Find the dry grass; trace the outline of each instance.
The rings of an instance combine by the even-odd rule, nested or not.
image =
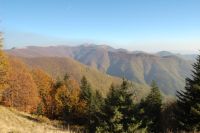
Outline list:
[[[41,121],[35,117],[25,113],[19,112],[13,109],[8,108],[1,106],[0,107],[0,133],[71,133],[69,132],[55,127],[51,125],[51,122],[47,120],[43,121]]]

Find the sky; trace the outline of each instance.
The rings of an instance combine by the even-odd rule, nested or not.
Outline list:
[[[151,52],[164,50],[173,51],[177,51],[189,53],[196,52],[200,49],[200,0],[0,0],[0,29],[4,34],[5,48],[20,47],[31,45],[43,46],[56,45],[76,45],[84,43],[106,44],[118,48],[124,48],[130,50],[138,50],[149,51]]]

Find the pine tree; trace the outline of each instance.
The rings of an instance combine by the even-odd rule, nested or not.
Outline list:
[[[118,108],[119,104],[120,104],[118,98],[119,100],[120,93],[119,88],[116,88],[112,85],[111,85],[109,94],[105,100],[105,104],[102,111],[102,122],[97,128],[97,132],[105,132],[110,133],[114,132],[118,133],[122,132],[123,128],[122,123],[121,125],[122,116],[121,112],[117,111],[120,109]]]
[[[106,99],[105,100],[105,105],[102,112],[103,112],[102,120],[103,119],[102,125],[100,125],[97,129],[98,132],[106,132],[115,133],[130,132],[134,132],[137,128],[139,125],[140,124],[136,121],[133,113],[135,106],[133,102],[133,94],[129,92],[129,85],[128,81],[124,80],[123,81],[120,87],[117,88],[112,85],[109,93]]]
[[[180,91],[179,90],[177,95],[178,99],[177,102],[178,108],[176,112],[180,130],[193,131],[200,131],[200,55],[199,55],[196,60],[196,63],[193,64],[192,77],[193,78],[186,78],[186,83],[185,90]]]
[[[147,99],[142,100],[139,106],[139,112],[138,117],[142,122],[140,128],[146,128],[148,132],[152,132],[156,133],[160,132],[160,120],[161,114],[162,98],[161,94],[158,87],[157,88],[156,82],[153,81],[151,86],[151,90],[150,94],[145,98]]]
[[[97,89],[95,93],[93,93],[92,100],[90,105],[89,116],[90,120],[89,127],[89,131],[92,132],[90,133],[95,132],[97,126],[102,122],[101,119],[101,113],[102,113],[101,111],[102,107],[104,104],[104,98],[103,98],[101,93],[100,93]]]
[[[102,106],[104,103],[104,99],[101,93],[99,92],[101,91],[96,90],[95,94],[93,100],[94,98],[94,110],[99,111],[100,111]]]
[[[80,85],[81,91],[81,98],[87,102],[89,104],[90,104],[92,100],[92,94],[93,96],[92,92],[93,93],[90,85],[87,80],[85,76],[83,76],[81,80],[81,87]]]
[[[162,106],[162,113],[161,113],[162,115],[161,120],[162,132],[167,133],[168,131],[175,132],[177,131],[177,127],[178,127],[176,118],[175,109],[177,108],[177,104],[175,100],[174,102],[174,99],[167,99],[167,100]]]
[[[86,101],[86,108],[85,121],[86,126],[91,133],[95,132],[96,128],[101,122],[101,109],[104,103],[104,99],[101,93],[97,90],[96,91],[92,90],[92,89],[89,82],[87,80],[85,76],[84,75],[81,81],[81,98]]]

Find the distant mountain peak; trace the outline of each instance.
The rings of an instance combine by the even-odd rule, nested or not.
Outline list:
[[[179,54],[175,54],[167,51],[161,51],[155,54],[148,53],[140,51],[129,51],[125,49],[116,49],[104,44],[102,45],[97,45],[90,43],[86,43],[78,46],[63,46],[35,47],[37,46],[32,47],[28,47],[25,49],[11,49],[5,52],[11,55],[22,57],[31,57],[31,58],[35,57],[39,58],[48,57],[69,57],[86,65],[90,66],[103,72],[111,75],[121,77],[125,76],[128,79],[139,83],[146,84],[150,84],[152,80],[157,80],[158,84],[162,91],[166,94],[173,94],[179,89],[183,88],[184,83],[184,78],[189,75],[191,68],[191,60],[186,60],[184,56]],[[190,56],[188,54],[187,57],[189,59]],[[164,82],[167,80],[169,82]]]
[[[159,51],[161,52],[157,52],[156,55],[158,55],[162,57],[165,56],[170,56],[175,55],[171,52],[167,51]]]

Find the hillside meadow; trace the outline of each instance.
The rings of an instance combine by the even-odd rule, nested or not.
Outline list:
[[[3,133],[71,133],[67,128],[66,126],[66,129],[61,128],[62,126],[59,125],[59,123],[53,122],[51,121],[47,118],[35,116],[22,112],[20,112],[12,108],[8,108],[1,106],[0,107],[0,132]],[[56,124],[61,127],[56,127]]]

